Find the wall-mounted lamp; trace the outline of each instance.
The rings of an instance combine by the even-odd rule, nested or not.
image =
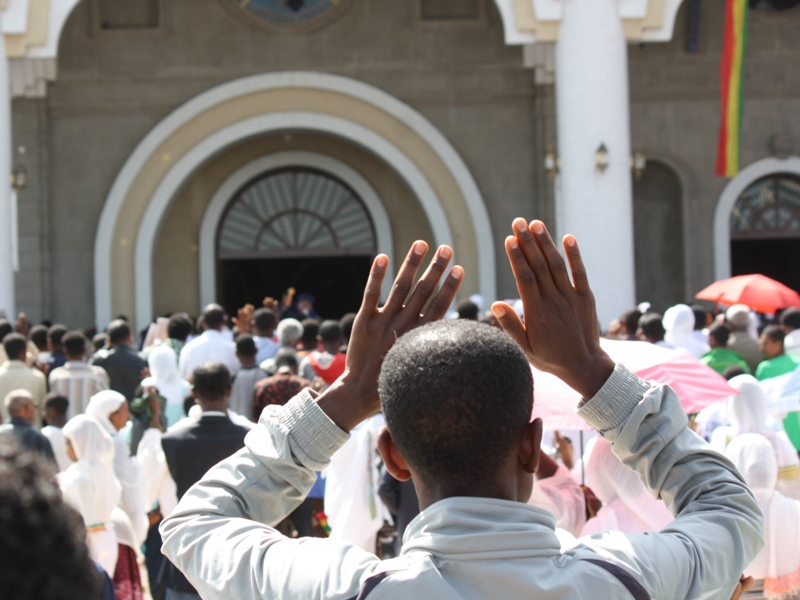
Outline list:
[[[639,151],[635,151],[631,157],[630,164],[634,174],[635,180],[640,180],[646,167],[646,163],[647,163],[645,155]]]
[[[25,146],[19,146],[18,151],[18,160],[11,174],[11,185],[19,194],[27,185],[27,170],[23,161],[26,151]]]
[[[544,167],[549,177],[553,178],[558,172],[560,168],[560,160],[554,152],[550,151],[545,155],[544,162]]]
[[[609,159],[608,157],[609,153],[604,143],[601,143],[595,153],[595,166],[600,172],[604,172],[608,168],[609,164]]]

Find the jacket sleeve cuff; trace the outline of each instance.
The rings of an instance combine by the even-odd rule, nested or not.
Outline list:
[[[599,432],[604,432],[616,428],[625,422],[633,410],[642,400],[645,394],[651,386],[621,364],[617,364],[610,377],[593,398],[581,400],[578,405],[578,415]]]
[[[350,435],[339,428],[325,413],[318,405],[315,400],[318,394],[310,389],[306,388],[286,404],[277,416],[278,422],[289,430],[289,435],[293,442],[293,450],[298,451],[313,463],[326,464],[334,453],[349,439]]]

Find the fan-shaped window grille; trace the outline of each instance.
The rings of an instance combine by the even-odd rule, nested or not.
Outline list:
[[[800,178],[787,174],[774,174],[758,180],[749,186],[737,200],[730,217],[731,239],[752,239],[800,237]]]
[[[352,255],[374,255],[376,247],[374,230],[370,217],[361,201],[349,187],[330,175],[310,169],[290,169],[270,173],[249,184],[234,198],[223,217],[218,239],[218,258],[223,259]]]

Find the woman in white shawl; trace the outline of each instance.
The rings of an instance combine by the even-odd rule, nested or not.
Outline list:
[[[152,387],[157,389],[158,394],[167,400],[164,410],[168,428],[183,418],[183,405],[184,399],[191,391],[191,385],[181,377],[178,368],[178,361],[176,353],[170,347],[160,346],[152,350],[148,357],[148,366],[151,375],[140,383],[145,390]]]
[[[138,548],[144,540],[148,528],[147,511],[145,505],[144,481],[137,461],[130,454],[129,446],[119,433],[128,421],[130,413],[126,399],[122,394],[112,390],[105,390],[91,397],[86,409],[86,414],[96,419],[113,439],[115,450],[113,466],[115,474],[122,487],[122,496],[119,505],[128,517],[133,528],[133,535],[126,545]]]
[[[778,467],[778,479],[777,488],[783,495],[800,500],[800,457],[783,429],[773,429],[769,427],[767,413],[767,398],[759,382],[752,375],[741,375],[731,379],[728,384],[739,392],[727,401],[727,412],[731,425],[717,428],[711,435],[711,446],[722,454],[727,446],[739,435],[751,433],[762,435],[769,441],[773,449]]]
[[[112,513],[111,518],[119,545],[117,567],[112,577],[118,600],[142,600],[142,586],[138,567],[137,550],[143,542],[147,533],[148,521],[144,504],[144,483],[138,463],[130,454],[129,446],[119,433],[131,416],[125,396],[113,390],[105,390],[91,397],[86,409],[86,415],[95,418],[111,437],[114,444],[114,458],[113,463],[114,473],[122,488],[119,504]]]
[[[121,496],[121,487],[114,474],[113,466],[114,454],[114,444],[110,436],[94,418],[84,415],[79,415],[67,422],[63,429],[67,447],[67,453],[74,462],[64,471],[58,474],[57,478],[65,500],[79,512],[84,520],[91,557],[113,578],[118,556],[117,538],[111,522],[111,515]]]
[[[639,534],[648,531],[659,531],[675,519],[663,503],[655,499],[647,490],[636,473],[624,465],[611,451],[611,444],[600,438],[595,438],[590,443],[587,454],[585,473],[587,485],[604,504],[594,518],[588,520],[581,531],[581,537],[605,531],[620,531],[626,534]]]
[[[736,437],[727,448],[725,453],[738,469],[753,492],[765,518],[765,546],[744,573],[763,583],[763,594],[769,600],[787,599],[796,597],[800,592],[800,510],[800,502],[786,497],[775,489],[778,478],[778,467],[772,445],[763,435],[746,433]]]
[[[678,304],[668,309],[665,313],[662,321],[665,331],[664,341],[676,348],[684,349],[697,358],[701,357],[711,349],[707,343],[703,343],[697,340],[694,334],[695,317],[694,313],[690,307],[684,304]]]

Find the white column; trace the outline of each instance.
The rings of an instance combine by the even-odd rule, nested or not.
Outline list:
[[[556,49],[556,95],[558,142],[561,167],[557,230],[562,234],[571,233],[578,237],[596,298],[601,327],[606,327],[610,321],[635,304],[635,278],[630,157],[629,94],[626,42],[616,0],[563,0],[563,13]],[[595,166],[595,153],[602,143],[608,150],[609,165],[603,173]]]
[[[11,170],[11,105],[8,62],[6,53],[4,37],[0,31],[0,311],[5,312],[9,320],[13,320],[16,315],[15,308],[13,243],[12,238],[13,231],[11,197],[11,188],[9,182]]]

